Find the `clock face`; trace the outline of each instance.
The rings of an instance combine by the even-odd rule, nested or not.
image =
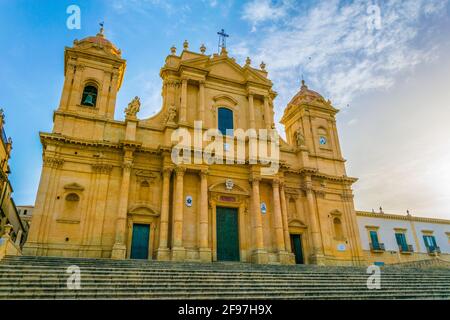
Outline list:
[[[319,140],[320,145],[325,145],[327,144],[327,140],[326,137],[321,136]]]

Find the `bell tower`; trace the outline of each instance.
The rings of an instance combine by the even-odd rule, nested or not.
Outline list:
[[[284,113],[281,123],[285,126],[287,142],[308,155],[304,160],[303,166],[316,168],[320,171],[339,176],[345,175],[345,169],[338,137],[335,117],[339,110],[334,108],[329,100],[325,100],[320,94],[308,88],[303,80],[300,91],[293,98],[288,105]]]
[[[114,115],[116,98],[118,92],[121,86],[126,66],[126,61],[121,58],[121,51],[114,46],[110,41],[105,38],[102,26],[99,32],[96,36],[91,36],[79,41],[75,40],[72,47],[66,47],[65,52],[65,66],[64,71],[65,79],[59,107],[55,115],[55,132],[60,131],[63,120],[57,116],[61,114],[75,114],[106,119],[113,119]]]

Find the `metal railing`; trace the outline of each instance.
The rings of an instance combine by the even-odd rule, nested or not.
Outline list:
[[[410,253],[414,252],[413,246],[411,245],[407,245],[405,246],[399,245],[399,248],[400,252],[405,253]]]
[[[385,251],[385,247],[384,243],[370,243],[370,249],[373,251]]]
[[[428,253],[433,254],[440,254],[441,252],[441,251],[440,247],[428,247],[427,245],[427,249]]]

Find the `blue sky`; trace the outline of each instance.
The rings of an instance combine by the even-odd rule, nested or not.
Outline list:
[[[229,33],[228,50],[241,64],[248,55],[256,67],[264,60],[279,95],[275,103],[277,122],[280,118],[285,105],[298,89],[302,73],[312,89],[320,92],[342,110],[338,117],[338,126],[349,175],[361,178],[354,187],[356,208],[366,210],[382,206],[387,211],[403,213],[409,208],[413,214],[450,218],[450,130],[446,120],[450,118],[450,37],[450,10],[448,0],[327,1],[260,0],[242,1],[224,0],[194,1],[130,0],[88,1],[0,0],[0,106],[6,111],[6,133],[13,138],[12,179],[16,204],[29,204],[34,202],[41,169],[41,149],[38,132],[52,130],[52,114],[59,102],[63,81],[63,54],[65,46],[71,46],[73,40],[97,33],[99,21],[105,21],[105,35],[120,48],[127,63],[127,70],[116,108],[116,118],[121,119],[124,107],[137,94],[144,103],[139,116],[144,119],[159,110],[161,84],[158,73],[172,44],[180,49],[185,38],[189,41],[191,50],[197,50],[203,42],[211,54],[217,50],[217,31],[223,28]],[[77,4],[81,10],[81,30],[70,30],[66,28],[67,6]],[[379,9],[379,20],[374,20],[373,4]]]

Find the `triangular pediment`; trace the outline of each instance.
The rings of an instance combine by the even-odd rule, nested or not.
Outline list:
[[[243,70],[237,63],[228,58],[220,59],[211,61],[208,67],[210,75],[218,77],[232,80],[238,82],[245,82],[246,80]]]

